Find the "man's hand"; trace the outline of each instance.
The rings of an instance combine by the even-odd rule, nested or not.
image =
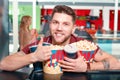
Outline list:
[[[60,62],[60,66],[61,66],[63,71],[72,72],[86,72],[87,70],[87,65],[83,58],[83,55],[82,57],[78,51],[78,58],[76,59],[72,59],[65,57],[64,56],[64,60],[60,61],[58,62]]]
[[[41,38],[40,43],[39,41],[38,46],[35,52],[33,54],[35,55],[33,56],[35,60],[36,58],[36,61],[44,61],[49,59],[52,54],[49,46],[42,46],[43,42],[43,38]]]

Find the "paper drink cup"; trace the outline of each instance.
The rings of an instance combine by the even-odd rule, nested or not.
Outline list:
[[[66,52],[67,57],[75,59],[77,56],[77,52],[78,50],[76,46],[71,44],[69,44],[64,47],[65,54]]]
[[[42,45],[45,46],[50,46],[50,43],[45,42],[44,41]]]
[[[37,45],[32,45],[34,46],[30,46],[30,52],[34,52],[37,48]]]
[[[35,62],[37,63],[33,63],[34,69],[34,71],[43,71],[43,67],[42,62]],[[34,45],[30,47],[30,52],[34,52],[37,48],[37,45]]]
[[[62,68],[58,65],[61,65],[57,62],[60,60],[63,60],[64,56],[64,51],[62,50],[52,50],[51,49],[52,55],[49,60],[45,61],[44,66],[44,72],[48,74],[59,74],[63,73],[62,70]]]
[[[33,45],[28,48],[30,48],[30,52],[34,52],[36,50],[37,46],[37,44],[35,45]],[[50,43],[45,42],[44,41],[42,45],[45,46],[50,46]]]
[[[33,63],[34,69],[36,71],[43,71],[43,63],[41,62],[35,62],[37,63]],[[34,46],[30,46],[30,52],[34,52],[36,50],[38,45],[32,45]],[[50,44],[51,43],[43,42],[43,44],[41,45],[45,46],[49,46]]]

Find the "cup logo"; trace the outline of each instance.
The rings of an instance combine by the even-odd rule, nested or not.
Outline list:
[[[55,49],[55,46],[51,46],[52,48],[51,49],[52,55],[49,60],[45,61],[44,66],[44,72],[50,74],[58,74],[63,73],[62,70],[62,68],[58,65],[60,65],[58,61],[61,60],[63,60],[65,55],[64,51],[63,50],[63,49],[58,48],[60,49]],[[56,47],[57,47],[57,46],[56,45]],[[53,50],[53,48],[54,48],[54,49]]]

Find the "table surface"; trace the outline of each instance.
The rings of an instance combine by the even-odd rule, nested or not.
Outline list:
[[[32,71],[33,70],[27,69],[21,69],[23,70],[12,72],[4,71],[0,71],[0,80],[120,80],[120,70],[103,71],[92,71],[84,73],[70,73],[66,72],[62,74],[52,75],[53,74],[49,75],[51,74],[46,74],[42,72],[34,72],[30,77],[30,75]],[[30,78],[32,79],[29,79]]]

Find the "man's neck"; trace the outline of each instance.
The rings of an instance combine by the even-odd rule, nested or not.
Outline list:
[[[65,45],[70,43],[70,37],[69,39],[61,43],[58,43],[52,40],[52,44],[55,45],[65,46]]]

